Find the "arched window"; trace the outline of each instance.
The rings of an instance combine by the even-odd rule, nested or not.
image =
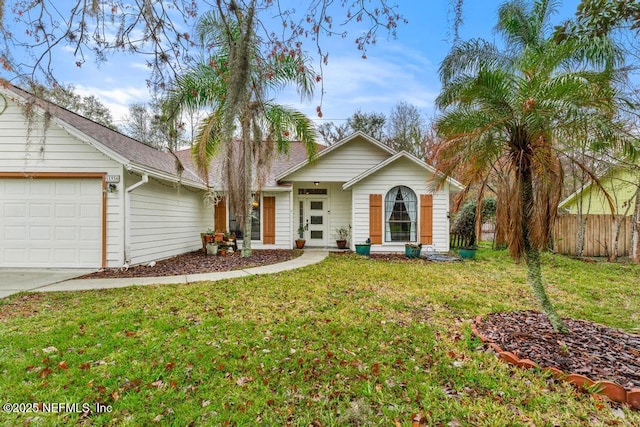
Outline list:
[[[405,186],[396,186],[389,191],[385,198],[385,241],[393,242],[397,241],[402,242],[413,242],[417,241],[417,197],[414,191]]]

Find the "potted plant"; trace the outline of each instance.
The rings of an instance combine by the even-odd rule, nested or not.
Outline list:
[[[214,242],[214,233],[212,229],[208,229],[206,232],[200,233],[201,235],[202,246],[203,252],[207,253],[206,252],[206,244]]]
[[[419,258],[422,248],[422,244],[418,244],[409,243],[405,244],[405,256],[408,258]]]
[[[298,232],[299,238],[295,240],[296,248],[299,249],[303,249],[306,242],[304,238],[304,233],[308,228],[308,224],[304,226],[301,225],[298,229]]]
[[[368,238],[365,243],[359,243],[355,244],[356,253],[362,255],[369,256],[370,254],[370,246],[371,248],[370,238]]]
[[[338,237],[336,241],[336,246],[337,244],[338,249],[346,249],[347,245],[347,241],[349,234],[349,229],[345,227],[340,227],[336,228],[336,233]]]
[[[219,246],[218,247],[218,242],[213,241],[211,242],[206,243],[206,254],[209,255],[217,255]]]

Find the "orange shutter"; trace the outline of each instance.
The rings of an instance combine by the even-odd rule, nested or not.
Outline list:
[[[275,216],[275,209],[276,201],[275,197],[263,197],[263,213],[262,211],[263,219],[263,244],[275,244],[275,227],[276,223]]]
[[[430,194],[424,194],[420,196],[420,243],[424,244],[429,245],[433,244],[433,196]]]
[[[369,236],[372,244],[382,244],[382,226],[383,222],[382,195],[380,194],[370,194],[369,228]]]
[[[214,212],[214,230],[221,232],[227,231],[226,210],[226,204],[225,197],[221,197],[217,204],[215,205]]]

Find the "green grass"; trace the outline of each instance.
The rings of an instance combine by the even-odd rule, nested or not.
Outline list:
[[[427,425],[513,426],[598,425],[640,425],[640,413],[616,406],[548,378],[543,373],[519,370],[497,360],[492,352],[484,351],[470,332],[470,319],[477,315],[497,311],[537,308],[526,283],[524,266],[514,264],[505,253],[483,249],[474,261],[461,263],[383,262],[352,255],[331,256],[321,264],[281,274],[199,284],[137,287],[110,290],[11,296],[0,303],[0,403],[59,402],[112,405],[112,412],[83,418],[77,413],[0,414],[0,425],[154,425],[313,425],[412,425],[412,419],[419,413]],[[544,275],[551,295],[563,316],[591,320],[636,333],[640,332],[640,266],[598,263],[591,264],[546,254]]]

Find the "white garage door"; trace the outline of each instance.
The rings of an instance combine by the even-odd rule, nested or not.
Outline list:
[[[102,181],[98,179],[39,179],[30,179],[0,179],[0,267],[37,267],[100,268],[102,263]]]

